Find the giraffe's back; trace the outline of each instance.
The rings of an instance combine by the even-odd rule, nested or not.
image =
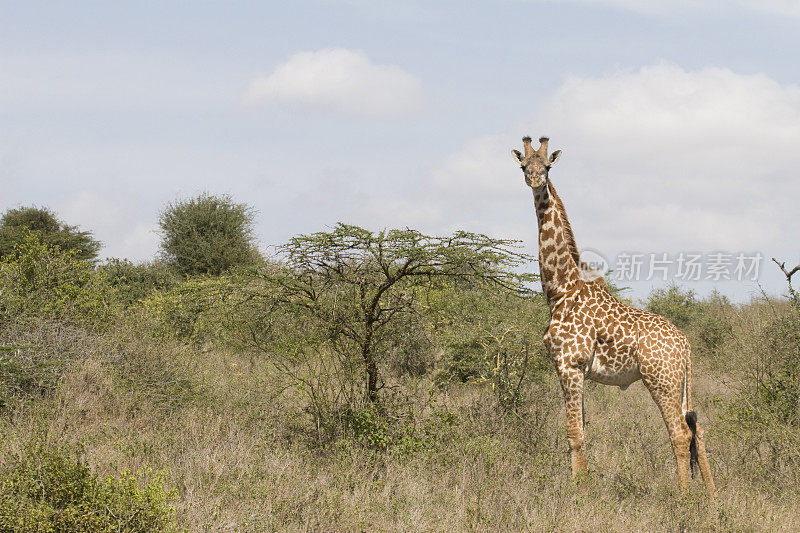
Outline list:
[[[583,312],[590,312],[594,325],[594,349],[587,368],[587,377],[595,381],[624,388],[643,377],[649,382],[659,374],[678,372],[684,363],[689,351],[688,339],[681,331],[664,317],[626,305],[612,297],[603,287],[588,284],[586,305],[581,306]]]

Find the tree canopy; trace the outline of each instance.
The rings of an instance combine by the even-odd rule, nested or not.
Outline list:
[[[510,291],[525,292],[534,276],[517,273],[514,269],[530,261],[530,257],[520,252],[518,242],[462,231],[446,237],[429,236],[412,229],[373,232],[359,227],[340,223],[331,231],[297,236],[279,250],[286,266],[285,270],[265,269],[263,276],[281,289],[277,292],[284,303],[297,306],[297,311],[310,313],[327,331],[327,335],[339,350],[356,352],[362,360],[366,378],[365,393],[368,400],[374,400],[379,389],[378,360],[389,330],[403,315],[414,311],[418,299],[433,282],[443,278],[459,280],[465,283],[490,283]]]
[[[229,195],[214,196],[206,192],[194,198],[172,202],[160,213],[159,222],[162,237],[161,250],[165,260],[176,268],[181,274],[194,275],[200,274],[219,275],[234,266],[254,263],[259,257],[253,233],[254,209],[246,204],[234,202]]]
[[[42,243],[52,246],[56,246],[65,251],[74,251],[77,258],[82,260],[91,261],[96,260],[102,244],[93,238],[91,232],[79,230],[77,226],[72,226],[61,221],[53,211],[44,207],[26,206],[7,210],[0,219],[0,258],[14,253],[15,247],[24,243],[28,234],[33,233]]]

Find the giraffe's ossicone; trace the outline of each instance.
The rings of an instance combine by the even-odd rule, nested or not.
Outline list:
[[[609,294],[601,276],[593,275],[581,261],[564,206],[549,178],[549,170],[561,155],[560,149],[548,155],[548,138],[540,137],[540,147],[535,151],[530,137],[524,137],[524,154],[512,149],[512,156],[522,168],[526,184],[532,188],[538,222],[540,275],[542,286],[550,311],[550,320],[543,338],[544,344],[553,361],[564,392],[573,476],[588,473],[584,448],[583,399],[585,378],[624,389],[641,378],[657,404],[665,421],[677,462],[677,472],[681,487],[687,488],[690,464],[698,463],[709,497],[714,498],[715,488],[706,452],[703,430],[698,424],[691,400],[692,368],[691,348],[687,337],[664,317],[626,305]]]

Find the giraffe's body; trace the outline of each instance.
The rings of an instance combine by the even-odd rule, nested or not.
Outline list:
[[[586,378],[605,384],[625,388],[641,378],[658,405],[664,418],[678,463],[678,476],[682,486],[687,487],[690,455],[697,458],[709,494],[713,497],[714,487],[701,429],[697,425],[691,402],[691,347],[685,335],[664,317],[625,305],[608,292],[602,279],[591,279],[581,262],[565,209],[548,177],[549,167],[560,157],[560,151],[547,156],[547,139],[542,137],[539,151],[532,148],[530,138],[525,137],[525,157],[517,151],[512,152],[524,170],[526,182],[533,190],[539,229],[539,260],[542,285],[550,310],[550,321],[543,340],[556,368],[564,392],[573,476],[587,472],[584,448],[583,391]]]

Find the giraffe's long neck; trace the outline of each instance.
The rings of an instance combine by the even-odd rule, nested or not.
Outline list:
[[[563,296],[578,286],[581,282],[579,267],[579,255],[565,209],[552,184],[548,181],[547,186],[540,189],[534,189],[534,195],[539,231],[539,258],[541,282],[551,313]]]

